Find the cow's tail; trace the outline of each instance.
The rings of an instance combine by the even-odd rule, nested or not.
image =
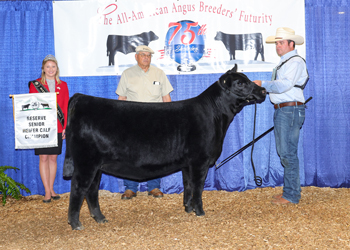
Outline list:
[[[67,149],[66,151],[64,163],[63,170],[63,177],[70,178],[68,177],[72,177],[74,169],[73,160],[73,159],[70,155],[70,153]]]
[[[69,101],[68,109],[66,135],[66,150],[64,163],[63,170],[63,177],[67,178],[72,177],[74,170],[73,158],[71,154],[71,150],[72,150],[71,146],[71,142],[73,135],[71,130],[70,129],[72,117],[74,113],[74,111],[75,105],[80,94],[75,94]]]

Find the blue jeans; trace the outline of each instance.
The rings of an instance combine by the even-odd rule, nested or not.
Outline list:
[[[136,193],[138,189],[139,182],[137,182],[130,180],[124,179],[124,185],[126,186],[125,190],[131,189],[130,190]],[[159,179],[154,179],[147,181],[147,189],[149,192],[156,188],[160,189],[160,186],[161,178],[157,178]]]
[[[281,160],[281,162],[284,168],[284,177],[283,198],[293,203],[299,203],[301,196],[301,192],[299,170],[298,147],[300,129],[305,119],[305,105],[298,106],[289,106],[276,109],[274,115],[274,129],[277,152]]]

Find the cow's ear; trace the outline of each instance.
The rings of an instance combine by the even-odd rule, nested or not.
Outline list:
[[[237,72],[237,64],[235,64],[235,66],[230,70],[235,73]]]
[[[235,64],[235,66],[231,69],[226,72],[228,74],[236,73],[237,71],[237,64]]]

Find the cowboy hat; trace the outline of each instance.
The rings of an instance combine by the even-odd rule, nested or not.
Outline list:
[[[294,30],[286,27],[281,27],[276,30],[276,35],[274,36],[270,36],[266,39],[266,43],[273,43],[277,41],[284,40],[290,40],[294,41],[296,45],[300,45],[304,43],[304,39],[302,36],[296,35]]]

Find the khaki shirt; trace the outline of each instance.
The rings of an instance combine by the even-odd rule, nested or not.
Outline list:
[[[160,69],[156,67],[151,65],[147,72],[145,72],[137,65],[136,65],[127,69],[123,72],[117,88],[115,93],[121,96],[127,96],[127,101],[148,102],[163,102],[162,97],[170,93],[173,89],[167,77],[164,72]]]

